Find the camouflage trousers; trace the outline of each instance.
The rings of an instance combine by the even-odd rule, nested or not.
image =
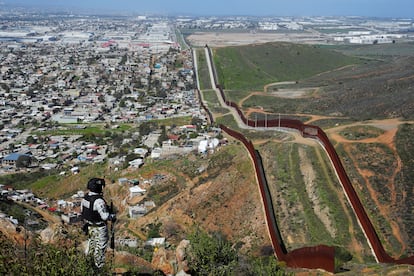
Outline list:
[[[93,257],[94,263],[97,268],[102,268],[105,263],[105,254],[108,242],[108,229],[106,225],[102,226],[89,226],[88,230],[88,234],[89,238],[88,243],[86,250],[86,255],[90,255]]]

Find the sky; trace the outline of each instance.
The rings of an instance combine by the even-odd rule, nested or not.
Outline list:
[[[90,11],[91,13],[98,12],[105,12],[112,13],[127,12],[137,14],[190,15],[235,15],[268,16],[363,16],[397,18],[414,18],[414,0],[209,0],[205,1],[195,0],[0,0],[0,10],[2,5],[9,4],[31,7],[43,8],[46,7],[56,9]]]

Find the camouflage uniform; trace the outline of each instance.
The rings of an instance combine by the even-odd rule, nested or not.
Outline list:
[[[83,199],[81,204],[82,216],[87,226],[88,242],[85,254],[93,256],[95,266],[99,269],[103,267],[105,263],[105,254],[108,243],[108,233],[107,220],[112,220],[116,217],[108,211],[108,207],[102,195],[102,188],[104,185],[104,179],[93,178],[88,183],[88,189],[91,190]],[[91,182],[93,184],[98,183],[98,185],[90,185]]]

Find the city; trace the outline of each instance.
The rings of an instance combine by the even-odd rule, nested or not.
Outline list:
[[[164,22],[150,23],[136,22],[120,22],[109,20],[98,19],[93,23],[81,19],[62,23],[54,33],[52,26],[25,26],[33,32],[36,28],[43,28],[43,35],[49,34],[48,38],[33,37],[32,33],[26,33],[15,41],[3,41],[1,57],[2,64],[1,103],[2,107],[1,154],[3,162],[3,171],[9,172],[19,156],[8,156],[14,152],[31,152],[36,160],[54,159],[59,160],[62,156],[66,162],[71,162],[73,158],[97,162],[101,161],[107,156],[99,151],[107,152],[105,145],[90,145],[81,153],[80,144],[88,144],[79,137],[50,137],[47,147],[40,146],[34,133],[49,130],[53,125],[66,124],[73,128],[84,128],[87,123],[106,123],[108,128],[113,128],[123,123],[138,123],[156,119],[191,116],[203,118],[194,91],[194,76],[190,50],[180,50],[178,44],[174,42],[175,32]],[[100,152],[98,156],[90,156],[91,146]],[[22,33],[8,32],[9,39]],[[97,27],[93,30],[81,31],[89,29],[92,25]]]

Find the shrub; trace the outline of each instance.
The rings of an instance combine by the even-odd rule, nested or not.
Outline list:
[[[14,244],[9,240],[0,234],[0,275],[48,275],[52,276],[59,275],[94,275],[95,273],[90,261],[76,246],[64,244],[57,246],[47,244],[43,244],[37,239],[32,240],[26,249],[21,245]],[[109,274],[109,267],[105,266],[102,271],[103,275]]]
[[[217,234],[211,236],[197,228],[189,237],[191,246],[189,252],[189,266],[192,272],[191,275],[230,275],[236,266],[237,264],[237,252],[227,240],[222,235],[215,233]]]

